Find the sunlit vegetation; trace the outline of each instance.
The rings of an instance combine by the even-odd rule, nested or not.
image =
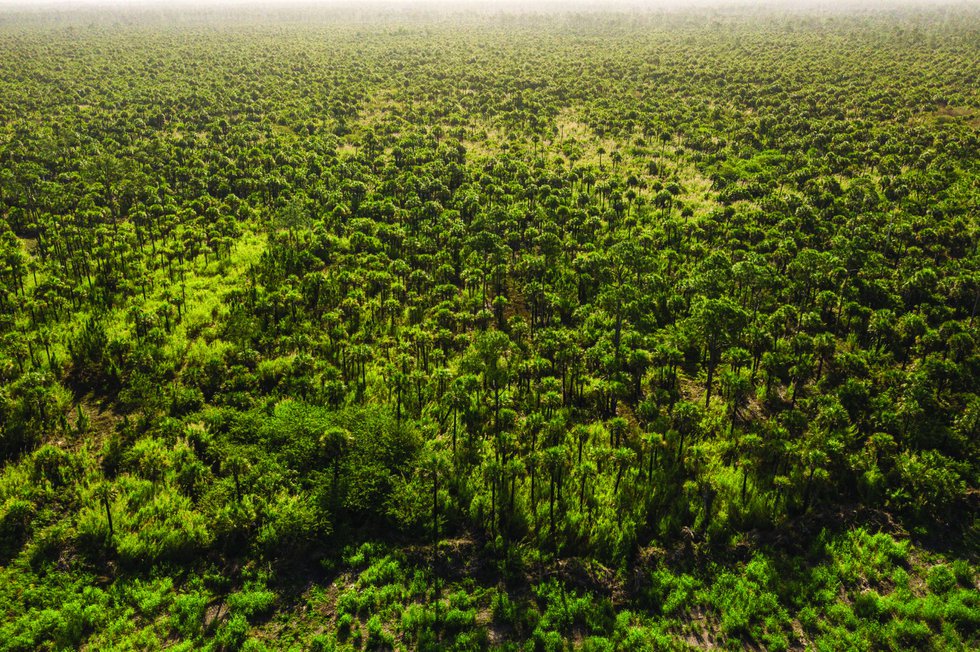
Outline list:
[[[980,12],[966,7],[848,14],[727,12],[508,16],[248,13],[225,23],[209,13],[0,13],[0,649],[591,650],[688,649],[950,650],[980,648],[980,594],[977,589],[980,287]]]

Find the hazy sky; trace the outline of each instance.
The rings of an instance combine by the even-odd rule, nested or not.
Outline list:
[[[809,7],[829,8],[858,7],[870,9],[892,5],[953,5],[976,4],[979,0],[605,0],[369,0],[365,1],[345,0],[0,0],[0,7],[124,7],[154,6],[170,8],[183,5],[194,7],[238,5],[346,7],[368,6],[431,7],[495,9],[572,8],[666,8],[679,8],[697,6],[730,6],[769,7],[774,6],[804,8]]]
[[[980,6],[980,0],[0,0],[0,12],[45,12],[51,10],[77,10],[87,12],[104,8],[110,12],[147,8],[179,13],[182,9],[232,11],[236,7],[258,9],[284,8],[291,10],[340,8],[346,10],[364,10],[371,13],[412,9],[458,12],[499,13],[534,11],[548,12],[619,10],[633,11],[654,10],[698,10],[708,8],[736,8],[845,12],[852,9],[864,10],[887,9],[892,7],[957,6]]]

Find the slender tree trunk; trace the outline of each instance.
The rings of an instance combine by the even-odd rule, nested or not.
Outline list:
[[[103,496],[103,504],[106,514],[109,533],[109,541],[111,541],[113,537],[114,531],[112,518],[111,511],[111,507],[110,502],[108,496]]]

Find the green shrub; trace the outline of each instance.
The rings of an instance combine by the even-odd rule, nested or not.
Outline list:
[[[204,619],[208,603],[207,597],[198,593],[188,593],[177,596],[174,600],[170,612],[170,622],[173,629],[182,636],[189,638],[195,637],[199,634],[204,623]]]
[[[240,650],[244,644],[247,637],[248,629],[248,623],[246,618],[241,614],[234,614],[220,626],[215,636],[215,642],[223,648],[227,650]]]
[[[146,562],[186,559],[210,545],[215,538],[209,527],[209,519],[195,509],[190,499],[168,486],[157,487],[148,481],[130,478],[123,484],[124,505],[114,510],[117,550],[122,561],[132,565],[138,565]],[[98,508],[92,507],[92,520],[99,520]]]
[[[941,626],[946,606],[944,598],[936,595],[928,595],[924,598],[920,599],[914,601],[916,606],[914,617],[924,620],[932,626]]]
[[[260,550],[271,556],[278,556],[287,553],[293,554],[304,550],[330,532],[332,528],[324,511],[320,509],[313,495],[299,495],[281,492],[274,498],[266,519],[260,528],[255,540]]]
[[[778,597],[767,588],[776,576],[774,570],[766,559],[757,555],[746,567],[742,577],[726,571],[714,579],[711,588],[702,598],[719,613],[722,632],[728,635],[741,638],[750,637],[758,641],[766,633],[775,640],[781,640],[781,630],[788,625],[788,617],[784,609],[780,606]]]
[[[906,592],[910,590],[910,576],[908,571],[904,568],[898,567],[891,573],[891,580],[897,591]]]
[[[446,613],[444,618],[443,625],[449,631],[462,631],[474,626],[476,621],[476,610],[472,609],[464,610],[453,608]]]
[[[820,620],[816,608],[812,606],[807,606],[799,611],[797,618],[805,631],[814,632],[819,628]]]
[[[853,606],[855,614],[861,618],[871,620],[878,620],[884,615],[885,609],[882,604],[881,597],[875,590],[868,590],[859,594],[855,597]]]
[[[81,472],[81,460],[74,454],[52,445],[46,444],[34,452],[31,457],[32,469],[32,481],[37,482],[48,483],[55,488],[64,487],[75,481]]]
[[[838,602],[827,605],[825,612],[828,618],[832,623],[846,627],[850,629],[857,629],[859,625],[858,620],[852,608],[846,604]]]
[[[401,630],[404,632],[416,637],[421,630],[430,628],[434,622],[434,611],[422,605],[413,603],[407,606],[402,613],[401,618]]]
[[[682,649],[679,643],[666,631],[648,627],[630,626],[617,635],[617,643],[615,649],[620,650],[654,651]]]
[[[393,647],[394,641],[394,637],[388,632],[384,630],[380,616],[375,614],[366,622],[367,638],[365,643],[366,649],[388,649]]]
[[[361,583],[368,586],[377,586],[404,581],[404,574],[397,559],[389,555],[373,563],[361,573],[360,578]]]
[[[451,649],[460,652],[480,652],[489,648],[489,643],[487,633],[483,628],[461,632],[457,634],[451,646]],[[443,646],[437,645],[435,649],[438,650]]]
[[[70,524],[66,521],[62,520],[37,532],[30,541],[25,549],[29,563],[33,569],[38,569],[44,565],[54,563],[60,556],[62,551],[67,547],[71,534]]]
[[[357,606],[356,613],[362,616],[374,613],[381,605],[380,596],[380,592],[378,588],[369,586],[360,589],[357,594]]]
[[[71,601],[61,605],[59,609],[44,609],[34,615],[32,626],[36,643],[43,641],[51,641],[56,649],[69,648],[78,648],[83,640],[90,624],[81,601]],[[37,645],[39,649],[45,646]]]
[[[971,588],[975,586],[973,569],[969,561],[958,559],[952,562],[952,570],[958,582],[962,587]]]
[[[227,600],[229,606],[233,613],[240,614],[250,621],[254,617],[270,612],[276,601],[276,594],[257,585],[253,586],[244,590],[230,595]]]
[[[766,622],[766,630],[762,637],[763,648],[771,652],[784,652],[789,649],[790,639],[784,632],[779,629],[782,624],[775,619],[769,618]]]
[[[594,633],[605,634],[613,632],[614,615],[611,603],[607,600],[601,598],[596,605],[592,596],[588,594],[579,595],[562,588],[555,580],[539,584],[535,590],[540,600],[545,601],[545,609],[541,619],[541,626],[546,629],[554,629],[565,632],[574,625]]]
[[[689,608],[695,592],[699,585],[698,581],[692,576],[685,574],[675,574],[666,569],[659,569],[650,574],[650,586],[646,592],[647,602],[665,616],[673,616]]]
[[[32,502],[16,498],[10,498],[0,508],[0,565],[17,554],[29,536],[36,508]]]
[[[338,616],[336,626],[338,635],[342,637],[346,637],[350,635],[354,621],[354,616],[350,613],[343,613]]]
[[[933,593],[941,595],[948,593],[957,583],[957,579],[952,569],[948,565],[942,564],[931,567],[927,574],[927,587]]]
[[[980,595],[974,589],[959,589],[947,597],[944,607],[943,618],[958,630],[966,635],[976,636],[980,629]]]
[[[849,631],[847,627],[829,627],[813,640],[813,648],[821,652],[838,652],[842,650],[867,651],[871,649],[866,633],[862,632]]]
[[[373,589],[372,593],[375,595],[375,604],[376,608],[385,608],[398,603],[402,601],[405,589],[403,585],[399,583],[394,583],[385,585],[381,587]]]
[[[329,634],[317,634],[310,641],[310,652],[335,652],[337,648],[336,642]]]
[[[583,652],[613,652],[616,648],[610,640],[604,637],[594,636],[585,639],[582,643],[580,650]]]
[[[932,634],[928,626],[923,623],[897,618],[889,623],[886,629],[886,634],[891,646],[896,649],[907,650],[921,650],[925,648],[931,638]]]
[[[368,541],[355,548],[345,550],[344,559],[344,563],[353,568],[363,567],[370,563],[371,559],[382,553],[382,546],[373,542]]]
[[[884,533],[870,534],[862,528],[849,531],[846,536],[838,539],[829,546],[833,556],[838,574],[843,581],[850,584],[857,584],[862,578],[874,584],[880,582],[889,576],[896,565],[903,565],[908,562],[908,541],[898,541]]]
[[[350,588],[340,594],[337,599],[336,604],[336,610],[338,617],[349,614],[357,614],[360,597],[356,589]]]
[[[561,652],[564,648],[564,641],[561,635],[555,631],[542,629],[539,625],[532,633],[531,640],[534,652]]]
[[[491,602],[491,614],[494,622],[500,624],[515,625],[519,619],[519,608],[518,604],[511,600],[510,596],[504,591],[497,591],[494,596]]]

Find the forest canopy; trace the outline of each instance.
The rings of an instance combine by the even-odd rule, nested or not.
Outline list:
[[[853,11],[717,9],[476,14],[424,11],[248,9],[226,18],[216,9],[0,11],[0,618],[0,649],[360,650],[975,649],[980,645],[978,474],[980,467],[980,231],[980,10],[952,6]]]

